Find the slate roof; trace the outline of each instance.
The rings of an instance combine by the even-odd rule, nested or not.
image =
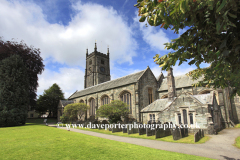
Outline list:
[[[192,97],[196,99],[202,103],[203,104],[213,104],[213,94],[209,93],[208,94],[194,95],[189,95]]]
[[[172,102],[173,101],[169,102],[168,99],[169,98],[164,98],[166,99],[158,99],[141,110],[141,112],[158,112],[162,111],[169,106]],[[176,97],[175,98],[176,100]]]
[[[60,100],[60,102],[63,106],[64,107],[69,104],[74,103],[74,101],[70,100]]]
[[[102,91],[111,89],[122,86],[134,83],[138,81],[138,80],[148,68],[147,69],[140,71],[136,73],[131,74],[120,78],[118,78],[114,80],[108,81],[94,86],[86,88],[86,89],[79,91],[70,96],[68,99],[72,99],[78,97],[84,96],[90,94],[91,94]]]
[[[187,76],[188,75],[180,75],[182,76],[178,76],[174,77],[175,81],[175,87],[178,88],[182,88],[192,86],[192,84],[197,83],[199,81],[203,80],[203,77],[202,77],[197,80],[192,80],[192,78]],[[168,90],[167,80],[167,76],[166,78],[164,78],[160,87],[158,91],[161,91]]]
[[[160,112],[162,111],[171,105],[171,103],[178,97],[175,97],[174,100],[169,102],[168,99],[169,98],[162,99],[158,99],[141,110],[141,112]],[[189,96],[203,104],[213,104],[213,94],[207,93],[209,94],[193,95],[189,95]]]

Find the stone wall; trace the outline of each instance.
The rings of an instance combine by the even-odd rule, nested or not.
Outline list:
[[[156,93],[157,85],[157,81],[151,70],[148,68],[144,73],[142,77],[140,79],[138,83],[139,86],[138,87],[139,107],[139,116],[140,116],[140,113],[141,109],[142,109],[148,105],[149,105],[149,99],[148,92],[148,88],[152,88],[153,94],[153,101],[154,101],[159,98],[157,92]],[[141,121],[140,119],[137,121]]]

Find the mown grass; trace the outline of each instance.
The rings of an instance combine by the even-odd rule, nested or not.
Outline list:
[[[236,123],[235,128],[240,128],[240,123],[238,124],[237,125]]]
[[[240,136],[236,138],[235,143],[234,145],[238,148],[240,149]]]
[[[207,158],[172,152],[154,149],[146,147],[120,142],[105,139],[82,134],[74,132],[70,132],[56,128],[50,127],[44,125],[31,123],[24,126],[10,127],[0,128],[0,160],[11,159],[22,159],[26,160],[31,159],[65,159],[63,160],[81,159],[146,159],[207,159]]]
[[[78,126],[78,129],[90,131],[101,133],[112,135],[128,137],[137,138],[147,139],[156,140],[165,141],[167,142],[182,143],[195,144],[199,144],[204,143],[210,139],[210,137],[205,135],[203,138],[201,138],[198,142],[194,142],[194,136],[193,134],[189,134],[189,136],[187,137],[182,138],[178,140],[173,140],[173,136],[171,135],[166,137],[160,138],[155,139],[155,135],[153,136],[146,136],[146,134],[142,135],[140,135],[137,133],[133,134],[129,134],[129,136],[127,133],[119,132],[112,133],[111,131],[103,129],[98,130],[100,129],[83,128],[79,128]]]

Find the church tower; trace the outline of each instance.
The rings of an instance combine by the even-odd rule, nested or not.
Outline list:
[[[90,54],[88,54],[88,48],[86,51],[86,66],[84,80],[84,88],[87,88],[110,80],[110,73],[109,54],[109,47],[107,50],[107,55],[99,52],[97,50],[97,45],[95,42],[95,46],[94,50],[95,51]]]

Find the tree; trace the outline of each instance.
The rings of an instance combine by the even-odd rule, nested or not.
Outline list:
[[[121,121],[121,116],[126,117],[127,117],[127,116],[129,112],[129,108],[127,104],[119,100],[115,100],[113,101],[109,104],[102,105],[97,111],[97,117],[107,117],[109,118],[109,122],[112,123],[118,123],[116,122]]]
[[[240,75],[239,71],[240,67],[240,42],[239,38],[240,32],[240,23],[239,19],[240,15],[240,1],[230,0],[182,0],[138,0],[136,6],[139,10],[140,22],[144,22],[147,18],[147,23],[152,26],[160,26],[160,28],[175,30],[173,32],[179,34],[179,30],[188,27],[187,31],[182,34],[179,38],[171,40],[171,43],[165,43],[165,48],[175,51],[161,57],[157,54],[154,58],[156,63],[164,70],[167,70],[178,62],[178,65],[188,61],[189,66],[195,64],[198,68],[195,70],[190,72],[188,75],[197,80],[200,76],[204,75],[204,79],[197,84],[196,85],[218,88],[224,88],[229,86],[233,88],[232,96],[238,93],[240,96],[240,80],[239,82]],[[207,63],[211,64],[210,67],[204,68],[199,67],[201,63]]]
[[[58,105],[60,100],[65,100],[64,95],[60,87],[55,83],[50,87],[50,88],[44,91],[43,95],[39,96],[39,99],[37,101],[36,111],[40,113],[46,112],[47,111],[49,112],[49,116],[51,116],[53,112],[53,117],[56,117],[57,115]]]
[[[40,49],[33,48],[33,46],[27,46],[22,40],[20,43],[12,41],[8,41],[4,42],[0,36],[0,61],[9,57],[16,54],[19,55],[22,59],[26,68],[27,68],[27,74],[29,85],[29,98],[30,106],[35,106],[36,102],[36,98],[37,94],[36,95],[38,84],[38,74],[41,74],[44,69],[44,66],[42,57],[40,55]]]
[[[14,55],[1,61],[0,62],[0,126],[13,126],[21,124],[25,124],[27,116],[27,114],[29,106],[29,86],[27,70],[22,59],[19,55]]]
[[[68,104],[68,105],[64,107],[63,116],[60,117],[61,121],[67,122],[66,121],[68,120],[72,122],[78,120],[78,115],[80,119],[81,119],[83,115],[84,115],[87,110],[87,109],[91,108],[89,106],[83,103],[71,103],[73,104]]]

